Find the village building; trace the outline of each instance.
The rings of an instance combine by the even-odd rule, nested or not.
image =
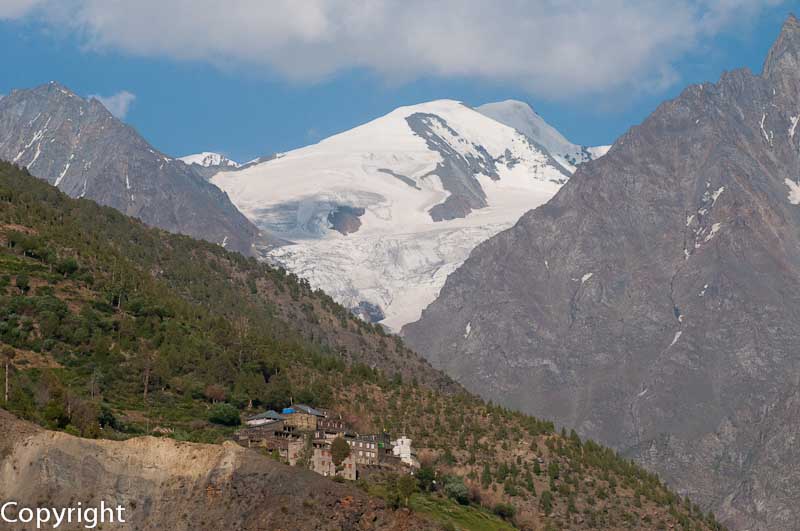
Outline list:
[[[249,426],[237,432],[236,437],[240,444],[249,447],[268,447],[268,441],[275,439],[285,439],[289,437],[291,432],[287,432],[287,428],[283,420],[271,420],[253,426]]]
[[[284,421],[285,418],[273,410],[270,410],[263,413],[248,418],[245,422],[247,426],[255,427],[268,424],[274,421]]]
[[[412,446],[412,440],[407,437],[403,436],[392,442],[393,451],[393,455],[400,458],[403,463],[414,468],[419,468],[420,465]]]
[[[348,433],[351,431],[348,425],[342,419],[326,418],[317,418],[317,438],[334,438],[340,434]]]
[[[326,416],[323,412],[303,404],[296,404],[282,410],[281,414],[285,419],[286,425],[290,426],[299,431],[316,431],[318,420]]]
[[[303,456],[306,444],[304,438],[287,439],[287,455],[286,459],[291,466],[297,466],[298,463]]]
[[[353,439],[345,439],[350,447],[350,455],[354,457],[356,463],[362,465],[377,465],[379,461],[379,452],[378,443],[367,437],[357,437]]]
[[[312,442],[313,453],[311,457],[311,469],[317,473],[326,477],[339,476],[349,480],[354,480],[358,478],[358,470],[357,463],[352,453],[342,462],[338,471],[332,457],[331,447],[332,441],[317,439]]]
[[[339,476],[349,480],[353,480],[383,471],[409,472],[409,468],[420,468],[410,439],[404,436],[392,442],[388,433],[361,435],[356,433],[340,418],[330,416],[325,412],[303,404],[297,404],[283,409],[280,413],[270,410],[247,419],[245,428],[237,432],[235,436],[240,445],[252,448],[262,448],[293,466],[305,466],[323,476]],[[331,445],[337,437],[344,438],[350,449],[350,453],[337,470],[331,455]]]

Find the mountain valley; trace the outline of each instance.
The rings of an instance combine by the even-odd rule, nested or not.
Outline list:
[[[3,405],[12,414],[55,431],[43,431],[0,410],[0,494],[35,505],[106,501],[124,504],[131,512],[132,529],[151,529],[221,521],[240,530],[284,525],[286,529],[510,529],[662,527],[719,530],[715,517],[667,488],[657,477],[601,446],[564,431],[558,434],[553,424],[482,401],[406,348],[399,338],[361,320],[298,277],[212,244],[152,228],[90,201],[71,199],[48,184],[9,164],[0,162],[0,350],[9,398]],[[274,462],[275,457],[231,445],[239,418],[267,408],[284,408],[295,401],[338,411],[361,433],[402,433],[412,438],[425,472],[407,500],[396,497],[396,476],[379,477],[341,485],[308,471]],[[216,417],[218,411],[233,412],[223,420]]]

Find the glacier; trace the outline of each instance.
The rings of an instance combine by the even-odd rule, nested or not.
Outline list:
[[[262,230],[287,244],[261,249],[263,258],[304,278],[368,320],[377,321],[394,331],[419,318],[423,309],[436,298],[448,275],[456,269],[477,245],[514,224],[525,212],[546,202],[559,190],[574,168],[560,153],[556,159],[537,139],[455,100],[440,100],[399,108],[370,122],[302,148],[232,171],[219,171],[210,181],[227,193],[236,206]]]

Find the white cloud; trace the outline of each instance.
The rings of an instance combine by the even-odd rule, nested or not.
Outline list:
[[[136,98],[135,94],[124,90],[112,95],[106,97],[94,94],[89,96],[89,98],[93,98],[97,100],[114,116],[121,120],[125,118],[131,105]]]
[[[750,23],[760,10],[782,0],[507,0],[500,2],[488,0],[375,0],[368,2],[357,0],[232,0],[225,2],[210,0],[43,0],[47,8],[34,11],[54,25],[78,33],[90,49],[113,49],[137,55],[210,62],[225,67],[236,66],[254,70],[264,69],[298,81],[315,81],[350,68],[367,68],[390,79],[404,80],[422,76],[462,77],[516,84],[536,95],[555,98],[634,90],[660,90],[679,80],[672,63],[708,38],[739,23]]]
[[[41,0],[0,0],[0,19],[14,19],[28,14],[36,5],[41,3]]]

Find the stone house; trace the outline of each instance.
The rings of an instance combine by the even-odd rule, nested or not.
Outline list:
[[[299,431],[317,431],[317,423],[319,419],[325,419],[324,413],[309,406],[302,404],[297,404],[282,410],[281,414],[285,419],[286,424]]]
[[[287,445],[287,459],[288,463],[292,466],[296,466],[299,460],[303,457],[302,454],[306,445],[306,441],[302,438],[289,439]]]
[[[352,453],[341,463],[341,470],[337,472],[331,453],[331,440],[327,439],[318,439],[313,441],[313,453],[311,461],[311,468],[317,473],[327,477],[340,476],[348,480],[354,480],[358,478],[358,465]]]
[[[284,421],[280,420],[274,420],[251,427],[248,427],[238,431],[235,436],[240,444],[247,447],[267,447],[267,441],[277,438],[286,438],[286,434]]]
[[[340,434],[350,433],[351,429],[342,419],[328,418],[321,418],[317,417],[317,438],[334,438]]]
[[[358,437],[351,439],[345,439],[350,447],[350,455],[353,456],[357,464],[364,465],[377,465],[379,461],[379,452],[378,443],[368,436],[364,437]]]

